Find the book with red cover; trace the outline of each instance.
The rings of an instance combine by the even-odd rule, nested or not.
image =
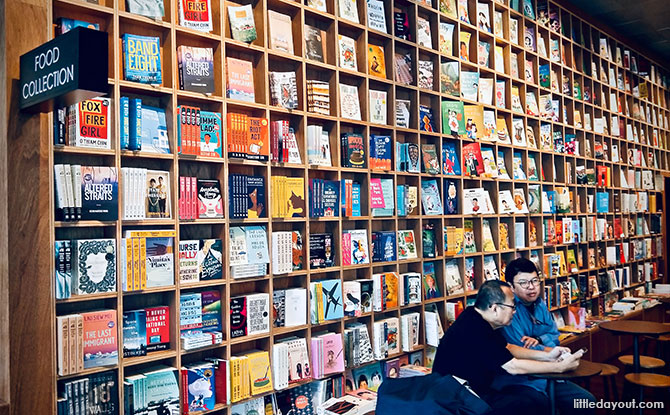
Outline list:
[[[462,149],[463,159],[463,164],[465,167],[466,175],[475,176],[481,176],[485,172],[483,158],[482,159],[480,144],[478,143],[470,143],[462,147],[464,148]]]
[[[146,317],[147,351],[167,350],[169,347],[170,339],[169,316],[169,306],[159,306],[145,309]]]

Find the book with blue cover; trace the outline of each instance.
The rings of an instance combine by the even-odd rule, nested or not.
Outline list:
[[[420,128],[418,128],[422,131],[431,132],[436,132],[435,123],[434,123],[432,110],[430,107],[423,105],[419,105],[420,118],[419,116]]]
[[[327,217],[335,217],[339,216],[340,210],[339,211],[340,203],[339,201],[340,197],[340,186],[338,181],[326,180],[323,183],[322,199],[323,197],[322,206],[322,216]]]
[[[461,175],[461,169],[460,165],[459,158],[456,147],[456,143],[451,141],[444,141],[442,147],[442,152],[443,174],[448,175]]]
[[[160,39],[156,37],[135,35],[126,33],[122,39],[123,43],[124,65],[124,80],[150,84],[162,84],[161,60],[160,51]]]
[[[451,180],[445,180],[444,185],[445,192],[444,214],[458,214],[458,192],[456,182]]]
[[[361,184],[354,182],[352,185],[352,216],[361,216],[361,201],[360,197],[361,193]]]
[[[369,142],[370,148],[370,169],[385,170],[391,170],[391,157],[392,141],[390,136],[384,135],[377,135],[371,134]]]
[[[323,307],[325,320],[336,320],[344,317],[344,313],[342,295],[341,280],[324,280],[320,281],[322,286],[323,301],[322,305]]]
[[[443,211],[438,184],[436,180],[424,180],[421,184],[421,195],[422,203],[425,215],[442,215]]]
[[[146,317],[145,310],[140,310],[125,311],[123,317],[123,357],[145,356],[147,352]]]
[[[183,403],[184,406],[188,406],[188,410],[183,411],[186,413],[194,413],[212,410],[216,403],[215,388],[214,364],[201,362],[189,365],[182,368],[181,372],[184,383],[181,387],[185,388],[184,395],[188,401]]]
[[[170,148],[165,110],[160,108],[144,105],[142,105],[141,112],[141,130],[142,132],[140,149],[146,152],[164,154],[171,154]],[[132,150],[133,141],[131,135],[130,146]],[[131,129],[132,132],[132,124]]]
[[[597,192],[596,197],[596,212],[599,213],[605,213],[609,212],[609,193],[605,192]]]

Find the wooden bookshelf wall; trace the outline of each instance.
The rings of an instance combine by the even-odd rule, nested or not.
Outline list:
[[[50,146],[48,165],[39,173],[53,183],[52,164],[65,163],[158,169],[170,171],[172,218],[164,220],[96,222],[55,222],[51,203],[49,224],[41,229],[49,231],[52,240],[43,247],[53,253],[53,240],[108,237],[120,240],[125,230],[174,228],[178,239],[211,238],[223,239],[224,280],[188,285],[181,284],[155,289],[86,296],[57,301],[51,296],[49,320],[55,322],[55,316],[101,308],[117,309],[119,350],[122,357],[122,311],[157,305],[170,306],[170,349],[143,357],[121,358],[115,367],[120,386],[124,377],[158,362],[178,367],[211,356],[224,358],[254,348],[269,350],[275,341],[295,334],[309,339],[312,333],[326,329],[342,333],[346,323],[356,320],[366,323],[370,332],[374,321],[415,311],[421,312],[421,344],[425,344],[423,311],[435,305],[446,328],[446,302],[464,301],[476,295],[476,291],[445,297],[444,262],[455,258],[464,277],[464,258],[475,258],[477,286],[482,282],[484,253],[445,256],[441,229],[447,225],[463,227],[464,215],[425,216],[420,205],[409,217],[372,217],[366,197],[362,197],[362,217],[267,219],[178,220],[179,175],[219,179],[227,199],[229,173],[259,174],[266,178],[267,206],[272,206],[271,175],[304,177],[306,196],[308,179],[353,179],[361,183],[364,196],[372,178],[391,178],[396,183],[420,187],[423,180],[437,179],[443,195],[444,178],[455,181],[460,195],[465,188],[485,187],[496,205],[498,191],[522,188],[528,196],[528,184],[541,184],[545,190],[566,186],[581,199],[580,212],[586,212],[586,196],[602,190],[612,194],[636,192],[619,186],[619,170],[631,168],[624,161],[629,147],[654,153],[659,168],[634,168],[660,174],[670,169],[670,130],[616,113],[651,137],[653,129],[659,129],[659,147],[574,128],[569,121],[553,122],[511,111],[511,86],[518,86],[523,103],[526,90],[554,95],[572,118],[575,110],[595,116],[612,114],[607,107],[596,106],[510,76],[510,55],[517,52],[522,75],[525,59],[532,60],[537,81],[539,64],[548,64],[562,76],[589,86],[595,98],[612,91],[631,103],[640,102],[667,118],[670,93],[656,79],[648,80],[650,98],[644,101],[572,67],[590,61],[627,73],[633,86],[643,79],[591,49],[591,40],[606,35],[614,52],[615,45],[628,49],[624,39],[612,36],[562,5],[550,2],[550,8],[558,10],[566,35],[549,30],[503,4],[487,1],[492,24],[494,10],[504,13],[504,37],[498,37],[441,13],[436,1],[434,7],[403,0],[385,2],[387,34],[367,28],[365,0],[358,0],[359,25],[337,17],[337,0],[327,0],[327,14],[291,0],[211,0],[214,30],[209,35],[179,26],[176,0],[165,0],[165,17],[159,21],[128,13],[124,0],[100,0],[100,5],[77,0],[50,0],[50,24],[62,16],[100,24],[100,29],[109,33],[109,89],[114,115],[112,150]],[[513,117],[523,118],[539,138],[539,123],[550,123],[553,131],[575,134],[583,155],[585,140],[606,142],[610,150],[618,144],[623,163],[493,143],[494,152],[504,150],[507,170],[512,172],[512,150],[522,152],[524,167],[530,154],[536,156],[546,176],[542,182],[339,168],[340,133],[359,132],[367,139],[370,134],[389,135],[398,142],[440,145],[453,137],[418,130],[419,105],[431,106],[437,130],[442,126],[440,101],[456,99],[440,92],[439,62],[459,61],[461,70],[479,71],[480,76],[505,81],[507,109],[484,105],[506,119],[509,128]],[[310,282],[333,278],[345,281],[367,278],[378,272],[422,272],[423,262],[434,262],[442,297],[407,306],[321,324],[287,328],[272,328],[268,335],[229,339],[229,299],[237,295],[293,287],[309,288]],[[306,163],[306,125],[321,124],[330,134],[333,168],[177,155],[177,105],[191,105],[223,113],[236,112],[278,120],[288,120],[295,131],[302,160]],[[330,232],[334,235],[335,266],[325,269],[305,269],[285,275],[237,280],[228,277],[228,232],[231,226],[266,225],[269,239],[272,231],[299,230],[308,253],[310,233]],[[166,110],[171,155],[160,155],[120,150],[118,100],[122,96],[137,97]],[[224,344],[193,351],[182,351],[179,342],[179,294],[206,289],[220,290],[224,316]],[[368,240],[374,231],[412,229],[416,237],[419,259],[350,266],[341,266],[339,234],[347,229],[369,229]],[[528,241],[529,221],[536,222],[539,246],[485,253],[494,257],[500,270],[501,261],[510,262],[518,252],[527,257],[531,249],[546,253],[566,250],[569,245],[541,246],[542,219],[549,217],[645,217],[649,223],[652,213],[626,214],[612,212],[605,214],[594,213],[503,215],[473,217],[477,246],[481,250],[482,220],[489,220],[495,243],[499,247],[498,222],[508,223],[513,244],[515,222],[524,222]],[[123,80],[121,37],[126,33],[160,37],[163,85],[156,87]],[[214,49],[215,93],[210,96],[179,90],[176,49],[181,45],[210,47]],[[438,22],[454,23],[454,52],[457,52],[459,30],[472,33],[470,51],[472,62],[477,62],[477,41],[482,40],[491,43],[490,68],[439,53]],[[225,57],[236,57],[253,62],[256,103],[239,102],[225,97]],[[296,71],[300,107],[291,111],[270,105],[269,71]],[[295,56],[269,49],[267,12],[271,9],[291,16]],[[232,39],[226,6],[252,4],[258,37],[250,45]],[[564,163],[571,163],[573,176],[577,164],[593,167],[604,164],[612,169],[613,186],[607,189],[566,183]],[[524,27],[530,27],[546,39],[559,39],[568,64],[554,63],[522,47]],[[330,83],[331,112],[329,117],[307,112],[306,82],[310,78]],[[55,329],[43,333],[52,346],[51,365],[39,373],[51,380],[46,410],[55,412],[55,399],[60,381],[85,374],[106,371],[108,366],[65,377],[56,377]],[[306,59],[303,31],[305,23],[326,30],[326,64]],[[339,118],[339,83],[358,86],[363,122]],[[344,34],[356,39],[358,71],[340,69],[337,64],[337,34]],[[388,92],[387,125],[369,123],[368,91],[372,89]],[[381,45],[385,48],[387,80],[367,75],[367,43]],[[413,58],[414,85],[394,82],[393,52],[410,53]],[[436,226],[438,257],[422,259],[421,230],[426,223]],[[417,60],[434,61],[434,90],[417,88]],[[393,9],[407,12],[413,40],[403,40],[393,35]],[[406,99],[412,102],[411,128],[395,128],[395,99]],[[415,42],[417,15],[431,21],[433,50]],[[495,72],[493,45],[503,46],[505,73]],[[518,19],[520,45],[509,42],[509,17]],[[588,247],[613,246],[620,238],[579,244]],[[34,277],[53,288],[53,255],[49,275]],[[585,45],[572,40],[573,27],[584,37]],[[41,144],[53,143],[52,132],[47,136],[42,128]],[[596,274],[606,268],[580,270],[579,275]],[[644,261],[630,261],[633,276]],[[476,2],[470,1],[471,21],[477,14]],[[229,413],[227,406],[217,406],[214,413]],[[657,195],[660,212],[662,191],[647,191]],[[462,146],[470,140],[456,140],[459,154]],[[230,217],[227,202],[224,217]],[[544,281],[554,286],[557,279]]]

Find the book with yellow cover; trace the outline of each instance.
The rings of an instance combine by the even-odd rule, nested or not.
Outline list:
[[[368,44],[368,54],[369,74],[372,75],[383,78],[386,78],[386,68],[385,63],[384,48],[381,46],[370,44]]]
[[[247,355],[248,359],[248,370],[251,389],[251,396],[273,391],[272,376],[270,365],[269,353],[266,351],[257,351]]]
[[[466,134],[467,138],[474,139],[482,139],[484,136],[483,111],[483,106],[479,105],[464,105],[464,111],[466,123]]]

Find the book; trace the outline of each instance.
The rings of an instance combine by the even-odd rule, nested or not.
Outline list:
[[[227,98],[250,102],[255,102],[255,96],[253,76],[253,64],[249,61],[238,59],[228,56],[226,59],[226,68]]]
[[[203,32],[210,33],[213,29],[211,4],[211,0],[178,0],[179,20],[179,25],[188,28]]]
[[[273,10],[268,10],[269,47],[274,50],[290,54],[294,54],[294,50],[292,32],[292,25],[291,16],[280,13]]]
[[[433,61],[418,60],[418,84],[419,88],[422,88],[432,90],[434,86],[433,77]]]
[[[126,11],[136,14],[151,18],[158,20],[162,20],[164,13],[164,6],[163,1],[135,0],[126,0],[126,4],[127,6]]]
[[[436,180],[423,180],[421,184],[421,197],[423,209],[425,215],[442,215],[443,211],[442,206],[439,188]]]
[[[414,81],[413,73],[412,68],[412,55],[408,53],[408,54],[395,53],[394,58],[395,77],[395,81],[406,85],[411,85]]]
[[[466,61],[470,61],[469,55],[470,39],[472,34],[470,32],[461,31],[459,34],[459,58]]]
[[[484,123],[483,117],[484,115],[483,106],[479,105],[464,105],[465,122],[465,126],[466,134],[467,138],[475,140],[478,138],[484,138]]]
[[[489,13],[489,7],[488,3],[481,3],[477,2],[477,25],[479,29],[491,33],[493,33],[491,29],[491,25]]]
[[[325,31],[310,25],[304,25],[305,47],[305,58],[324,63],[326,62],[326,56],[327,48],[326,42],[327,36]]]
[[[385,62],[384,47],[372,44],[368,44],[368,64],[369,74],[372,75],[383,78],[386,78],[386,66]]]
[[[340,84],[340,115],[344,118],[361,121],[361,112],[358,91],[357,87],[345,84]]]
[[[429,21],[420,16],[417,16],[417,41],[419,45],[428,48],[432,48],[432,39],[430,23]]]
[[[481,149],[479,143],[471,143],[464,145],[462,150],[463,158],[463,164],[465,167],[465,175],[472,176],[480,176],[484,173],[484,169],[483,160],[481,154]]]
[[[479,73],[470,71],[462,71],[460,76],[461,86],[461,97],[473,101],[478,101],[478,95]]]
[[[80,295],[101,293],[115,291],[117,288],[117,282],[116,265],[117,261],[116,252],[116,244],[114,239],[82,239],[72,241],[71,291],[73,295]]]
[[[182,45],[177,48],[177,53],[179,73],[179,85],[181,90],[197,92],[208,94],[214,93],[214,72],[213,49],[187,46]]]
[[[358,11],[357,4],[357,0],[337,0],[338,7],[339,17],[350,21],[354,23],[359,23]]]
[[[69,145],[80,147],[107,149],[111,149],[111,99],[107,98],[97,98],[89,100],[85,100],[76,104],[70,105],[67,109],[68,124],[64,133],[68,141]]]
[[[251,3],[246,5],[238,6],[228,5],[228,12],[231,34],[233,39],[241,42],[250,43],[257,39],[257,34],[252,7]]]
[[[367,0],[367,22],[369,28],[375,30],[385,33],[387,33],[385,13],[384,2],[379,0]]]
[[[454,24],[444,22],[440,22],[439,27],[439,52],[449,55],[453,55],[453,40]]]
[[[461,175],[460,158],[457,153],[456,147],[456,143],[452,141],[444,141],[442,149],[442,155],[443,165],[442,174],[449,175]]]
[[[441,62],[440,65],[440,88],[441,92],[456,97],[460,97],[460,89],[459,85],[460,81],[459,70],[459,65],[457,61]]]
[[[83,365],[82,369],[89,369],[97,367],[113,365],[118,363],[117,328],[117,316],[115,310],[100,310],[81,313],[81,317],[83,328],[81,332],[83,348]]]
[[[383,125],[387,125],[387,92],[370,89],[369,91],[370,113],[370,122],[377,124]]]
[[[123,45],[124,63],[123,67],[125,80],[143,83],[154,84],[162,84],[162,74],[160,48],[160,38],[156,37],[135,35],[126,33],[122,36]]]
[[[297,109],[299,105],[298,96],[296,74],[295,72],[270,72],[269,75],[271,104],[288,109]]]

